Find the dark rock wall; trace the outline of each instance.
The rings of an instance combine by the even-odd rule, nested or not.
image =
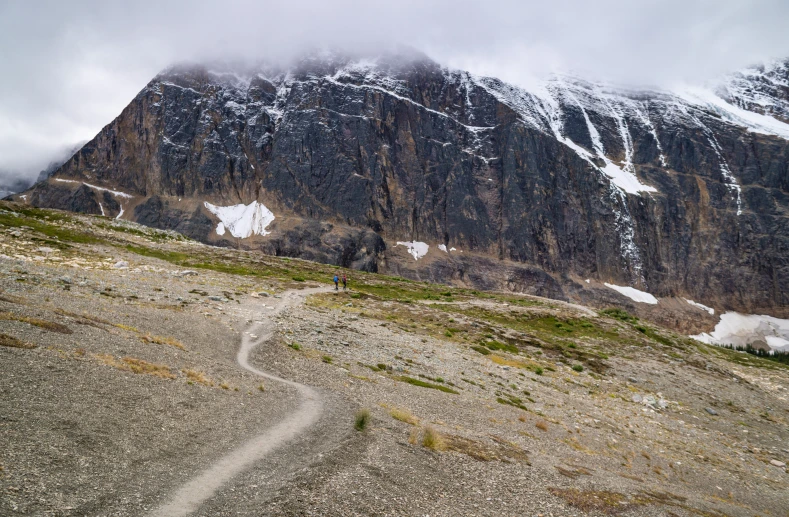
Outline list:
[[[385,266],[385,249],[399,239],[443,243],[482,256],[524,264],[524,269],[496,278],[496,286],[515,288],[533,281],[550,291],[558,288],[534,277],[534,270],[635,286],[660,296],[682,295],[744,310],[789,304],[789,143],[782,138],[750,132],[699,109],[681,105],[658,94],[610,99],[585,83],[553,87],[560,133],[594,155],[596,137],[609,160],[620,164],[629,158],[640,180],[658,189],[655,193],[623,194],[583,156],[555,138],[549,107],[525,93],[510,100],[508,87],[492,79],[482,84],[423,59],[380,66],[373,75],[343,70],[344,63],[305,61],[286,77],[277,71],[242,82],[232,76],[219,76],[199,67],[172,69],[153,80],[113,122],[69,160],[54,176],[108,185],[148,199],[133,211],[140,223],[176,230],[209,241],[213,223],[204,211],[184,212],[166,206],[166,198],[195,198],[225,205],[261,200],[279,216],[299,218],[301,222],[276,232],[259,246],[268,253],[300,257],[373,271]],[[99,208],[85,186],[75,192],[48,181],[33,188],[33,204],[98,214]],[[466,267],[448,262],[432,276],[437,279],[469,278]],[[600,156],[590,158],[598,166],[604,165]],[[480,278],[474,284],[491,288]]]

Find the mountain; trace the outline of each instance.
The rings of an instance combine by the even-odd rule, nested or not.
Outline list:
[[[84,141],[67,148],[51,161],[49,163],[44,169],[40,171],[37,177],[36,182],[44,181],[54,174],[63,164],[83,147],[87,142]]]
[[[8,171],[0,170],[0,199],[28,189],[32,185],[31,181],[25,178],[19,178],[15,173]]]
[[[587,279],[635,288],[663,297],[686,297],[714,307],[782,315],[789,309],[789,68],[785,61],[733,74],[710,87],[636,91],[568,76],[555,75],[531,92],[496,79],[448,69],[416,53],[390,53],[373,59],[327,52],[309,55],[289,67],[176,65],[155,77],[111,123],[52,175],[26,193],[28,204],[131,219],[153,227],[176,230],[202,241],[420,279],[486,288],[501,288],[566,299],[617,298],[588,288]]]
[[[33,179],[32,174],[35,169],[19,170],[6,170],[0,169],[0,199],[4,198],[23,191],[31,187],[34,183],[46,180],[80,149],[84,146],[86,142],[81,142],[59,151],[55,154],[45,169],[41,170],[38,174],[37,178]]]

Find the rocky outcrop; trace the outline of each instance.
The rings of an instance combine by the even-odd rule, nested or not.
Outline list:
[[[135,197],[123,216],[149,225],[181,231],[200,240],[360,268],[489,288],[507,288],[563,297],[586,277],[636,287],[659,296],[684,296],[720,307],[749,311],[789,306],[789,128],[781,111],[787,90],[770,86],[789,79],[785,63],[769,68],[770,82],[742,74],[725,95],[702,89],[683,92],[631,92],[567,77],[553,77],[535,94],[498,81],[446,69],[423,57],[391,55],[370,61],[335,54],[309,57],[289,68],[218,69],[201,66],[176,67],[159,74],[115,119],[59,169],[50,180],[33,187],[29,203],[97,214],[99,190],[79,183],[115,189]],[[259,201],[276,215],[268,234],[241,239],[216,232],[217,218],[204,209],[203,200],[222,207]],[[421,241],[431,245],[430,260],[419,262],[394,247],[397,241]],[[774,99],[773,109],[755,109],[741,93],[755,90]],[[461,261],[437,249],[439,243],[468,253]],[[77,182],[54,185],[57,178]]]

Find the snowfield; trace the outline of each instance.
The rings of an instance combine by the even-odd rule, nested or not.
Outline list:
[[[773,350],[789,351],[789,319],[782,319],[764,315],[745,315],[735,312],[727,312],[721,316],[719,323],[711,333],[703,333],[692,337],[707,344],[722,345],[732,345],[736,347],[744,347],[748,345],[754,345],[762,342],[767,345]]]
[[[426,255],[429,249],[429,245],[423,242],[414,241],[406,242],[398,241],[397,244],[398,245],[406,246],[408,249],[408,253],[412,255],[416,261]]]
[[[637,302],[651,304],[657,304],[658,302],[657,298],[650,294],[631,287],[619,286],[607,283],[604,284],[604,285]]]
[[[253,235],[267,235],[272,232],[265,231],[267,227],[275,218],[274,214],[263,204],[254,201],[248,205],[241,204],[223,207],[204,202],[204,206],[220,220],[216,228],[217,235],[224,235],[226,230],[230,232],[235,238],[247,238]]]

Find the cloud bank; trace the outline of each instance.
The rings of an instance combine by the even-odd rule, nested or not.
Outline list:
[[[240,0],[208,1],[168,0],[127,2],[104,0],[38,1],[7,0],[0,5],[0,149],[0,181],[11,176],[34,176],[54,155],[78,141],[90,139],[121,110],[158,71],[176,61],[226,59],[286,59],[315,45],[363,50],[396,43],[414,46],[440,63],[524,85],[552,71],[569,70],[585,76],[632,84],[666,85],[679,81],[701,82],[753,63],[789,56],[788,3],[783,0],[691,0],[595,1],[574,0],[532,1],[403,0],[399,2],[306,0],[286,2]]]

